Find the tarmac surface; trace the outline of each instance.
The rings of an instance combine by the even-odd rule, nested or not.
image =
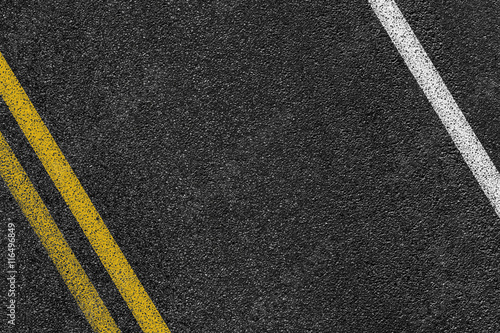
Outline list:
[[[16,75],[172,333],[197,332],[489,332],[500,331],[500,221],[437,116],[370,7],[368,1],[219,1],[124,2],[14,1],[3,4],[0,13],[0,50]],[[496,0],[470,1],[396,1],[496,166],[500,166],[500,5]],[[18,246],[18,306],[15,332],[91,332],[91,328],[4,183],[0,185],[1,234],[6,235],[8,222],[15,223]],[[0,127],[122,332],[141,332],[138,325],[3,101],[0,105]],[[7,284],[3,278],[0,299],[5,300]],[[2,235],[0,242],[3,254],[8,239]]]

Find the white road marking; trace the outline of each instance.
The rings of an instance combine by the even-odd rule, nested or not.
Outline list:
[[[415,78],[422,89],[447,130],[452,139],[500,218],[500,174],[484,149],[434,66],[396,4],[394,0],[369,0],[371,6]]]

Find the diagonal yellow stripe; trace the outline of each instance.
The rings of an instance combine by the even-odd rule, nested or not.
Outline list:
[[[146,333],[170,333],[168,328],[120,249],[110,233],[66,159],[4,58],[0,52],[0,93],[51,178],[80,225],[94,250],[97,254],[142,329]]]
[[[42,243],[80,308],[95,332],[120,332],[115,322],[69,246],[54,221],[39,195],[1,133],[0,134],[0,174]]]

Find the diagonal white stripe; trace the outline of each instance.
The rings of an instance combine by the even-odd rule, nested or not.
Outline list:
[[[371,6],[415,78],[441,120],[458,149],[494,208],[500,218],[500,175],[456,103],[439,74],[399,9],[393,0],[369,0]]]

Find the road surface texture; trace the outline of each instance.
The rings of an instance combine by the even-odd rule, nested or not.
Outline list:
[[[500,330],[500,220],[430,104],[367,1],[193,1],[85,1],[7,1],[0,9],[0,49],[172,333],[203,332],[495,332]],[[396,2],[495,165],[500,166],[500,4],[493,0],[400,1]],[[7,248],[7,222],[15,223],[18,261],[16,326],[11,332],[92,332],[91,328],[3,181],[0,186],[1,252]],[[0,105],[0,128],[122,332],[142,331],[91,246],[3,101]],[[7,282],[2,278],[1,300],[6,304]],[[6,315],[2,316],[2,326],[9,328]]]

